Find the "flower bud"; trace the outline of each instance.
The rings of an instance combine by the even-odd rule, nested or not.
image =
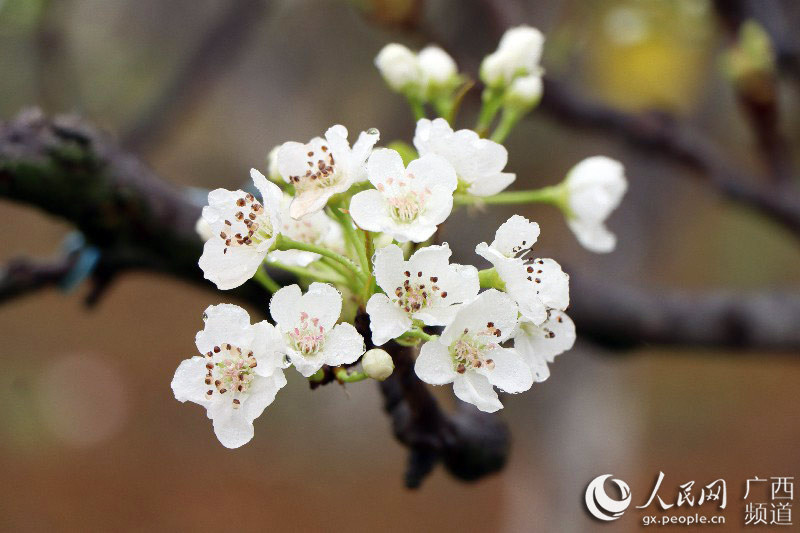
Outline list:
[[[430,90],[431,89],[441,88],[451,86],[457,75],[457,65],[450,55],[440,48],[436,46],[428,46],[418,53],[418,60],[422,75],[422,85]]]
[[[406,92],[410,87],[421,84],[421,73],[417,57],[411,50],[404,46],[397,43],[392,43],[385,46],[375,58],[375,64],[381,73],[388,85],[394,90],[400,92]]]
[[[627,189],[627,183],[623,166],[619,161],[603,156],[594,156],[583,160],[570,170],[564,184],[566,188],[566,202],[567,222],[581,244],[591,251],[598,253],[606,253],[615,249],[616,237],[605,227],[605,221],[614,209],[618,207]]]
[[[543,34],[538,30],[529,26],[519,26],[506,31],[499,44],[498,49],[483,60],[480,71],[481,79],[490,87],[507,86],[515,77],[541,73],[540,62],[544,40]]]
[[[378,381],[382,381],[388,378],[392,373],[394,369],[394,364],[392,358],[385,350],[375,348],[366,352],[362,358],[362,367],[367,376]]]
[[[524,112],[529,110],[537,104],[541,98],[543,90],[542,78],[538,75],[530,75],[514,79],[505,95],[504,105],[508,108]]]

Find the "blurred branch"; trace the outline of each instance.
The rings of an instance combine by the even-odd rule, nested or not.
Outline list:
[[[599,344],[612,348],[632,348],[644,345],[691,346],[718,348],[785,351],[797,355],[800,348],[800,292],[782,290],[744,291],[714,291],[694,292],[670,290],[647,290],[618,284],[572,276],[570,285],[571,301],[569,313],[576,323],[579,337],[588,337]]]
[[[73,267],[76,258],[74,253],[49,262],[35,261],[25,258],[12,259],[5,267],[0,268],[0,304],[12,299],[36,292],[47,287],[58,286],[67,276]]]
[[[539,109],[569,126],[596,130],[615,135],[636,147],[659,157],[678,162],[703,175],[711,186],[721,195],[755,211],[790,230],[796,237],[800,238],[800,195],[786,184],[756,184],[757,180],[731,163],[729,158],[720,153],[710,140],[669,115],[655,112],[629,113],[598,103],[591,102],[580,97],[555,80],[545,79],[544,94]]]
[[[236,64],[236,59],[245,48],[249,38],[259,24],[270,3],[266,0],[231,0],[225,3],[224,12],[216,17],[215,21],[183,63],[174,69],[172,77],[132,125],[122,135],[122,145],[136,152],[140,152],[158,143],[179,125],[190,113],[209,90],[214,82]]]

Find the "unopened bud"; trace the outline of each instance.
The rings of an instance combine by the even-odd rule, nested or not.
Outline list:
[[[397,43],[392,43],[385,46],[379,53],[375,59],[375,64],[381,73],[388,85],[394,90],[400,92],[408,91],[413,86],[418,86],[421,81],[421,73],[416,54],[406,47]]]
[[[430,90],[452,86],[454,82],[458,84],[457,76],[458,72],[457,65],[450,55],[440,48],[436,46],[428,46],[418,53],[418,57],[419,65],[422,72],[422,84]]]
[[[509,88],[506,94],[504,103],[507,108],[523,111],[527,111],[536,105],[541,98],[543,90],[542,78],[538,75],[530,75],[514,79]]]
[[[394,364],[390,355],[384,350],[376,348],[366,352],[362,358],[362,367],[367,376],[378,381],[382,381],[388,378],[392,373],[394,369]]]

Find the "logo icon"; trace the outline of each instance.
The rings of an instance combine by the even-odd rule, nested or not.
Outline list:
[[[612,521],[620,518],[631,503],[631,492],[629,486],[623,481],[619,479],[613,478],[611,474],[607,474],[596,477],[588,484],[585,495],[585,502],[588,510],[595,518],[606,521]],[[606,493],[604,485],[606,480],[610,478],[616,484],[619,489],[622,499],[618,500],[613,499]]]

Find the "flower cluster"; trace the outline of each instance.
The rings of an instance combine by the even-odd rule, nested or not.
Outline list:
[[[569,277],[555,260],[539,257],[532,251],[541,231],[537,223],[515,214],[498,228],[491,243],[482,242],[474,248],[486,268],[453,262],[450,246],[438,238],[440,226],[462,205],[546,203],[560,208],[581,245],[594,252],[610,252],[617,241],[604,222],[619,204],[627,186],[622,165],[604,156],[590,157],[572,168],[561,183],[537,189],[505,191],[518,177],[506,169],[509,154],[502,143],[517,121],[535,106],[542,94],[540,61],[544,39],[537,29],[521,27],[508,30],[496,51],[485,58],[479,74],[485,85],[482,109],[475,129],[454,129],[462,89],[472,84],[443,50],[431,46],[416,54],[398,43],[386,46],[375,60],[389,86],[407,97],[417,120],[412,145],[398,141],[376,148],[380,135],[375,128],[360,133],[351,147],[346,127],[337,124],[305,143],[289,141],[270,151],[268,177],[252,169],[253,188],[249,191],[212,190],[196,228],[205,245],[199,264],[206,278],[224,291],[253,280],[272,293],[268,308],[272,320],[252,324],[248,312],[231,304],[208,307],[196,343],[200,354],[181,363],[171,384],[176,398],[205,406],[221,444],[235,449],[254,437],[253,423],[286,384],[285,370],[292,367],[313,383],[351,383],[367,379],[386,380],[395,372],[391,353],[400,345],[419,347],[414,373],[430,385],[452,384],[455,396],[489,413],[503,407],[497,392],[520,393],[549,377],[549,363],[575,343],[575,326],[565,311],[569,304]],[[292,278],[285,287],[274,278],[278,272]],[[428,106],[439,116],[426,118]],[[488,131],[502,110],[493,134]]]

